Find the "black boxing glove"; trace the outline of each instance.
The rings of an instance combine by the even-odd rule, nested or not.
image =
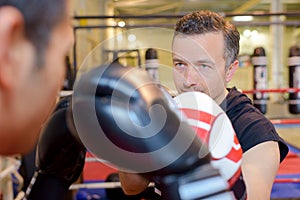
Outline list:
[[[203,192],[192,196],[197,198],[208,197],[227,189],[227,183],[220,176],[217,170],[210,165],[211,158],[207,148],[193,130],[171,100],[155,82],[150,78],[146,72],[136,68],[125,67],[116,62],[107,65],[103,65],[81,75],[79,81],[75,83],[72,105],[74,124],[82,142],[94,155],[111,163],[123,171],[137,172],[162,185],[163,198],[175,200],[180,198],[191,199],[185,194],[179,188],[186,188],[186,192],[191,187],[187,183],[196,183],[198,187],[193,189]],[[203,191],[212,177],[217,186],[223,185],[215,190],[212,186],[210,191]]]
[[[54,200],[64,199],[70,185],[78,179],[83,169],[85,161],[85,155],[86,151],[84,146],[70,132],[66,122],[66,115],[70,99],[68,97],[61,100],[57,106],[55,111],[47,123],[41,134],[37,145],[36,162],[37,169],[29,187],[26,192],[26,198],[30,200],[42,199],[45,200],[49,199]]]

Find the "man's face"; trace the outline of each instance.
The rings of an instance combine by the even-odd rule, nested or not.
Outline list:
[[[15,65],[27,70],[22,70],[16,81],[13,98],[11,98],[10,104],[13,109],[11,118],[12,117],[17,125],[11,128],[12,135],[19,135],[19,140],[23,140],[20,138],[25,136],[26,140],[23,150],[20,146],[21,151],[28,151],[28,148],[35,143],[43,124],[51,113],[58,98],[59,92],[62,86],[65,75],[65,58],[69,51],[74,39],[71,23],[71,19],[66,13],[66,18],[64,19],[51,31],[48,46],[45,50],[43,61],[44,61],[43,66],[36,66],[36,52],[33,46],[30,42],[25,40],[19,43],[19,52],[23,57],[18,57],[15,62]],[[70,12],[67,9],[66,12]]]
[[[210,33],[188,36],[190,35],[182,35],[182,34],[175,36],[172,47],[173,67],[173,72],[175,85],[179,93],[190,91],[197,91],[205,93],[214,99],[217,103],[221,103],[225,96],[225,72],[224,47],[223,34],[214,32],[215,33]]]

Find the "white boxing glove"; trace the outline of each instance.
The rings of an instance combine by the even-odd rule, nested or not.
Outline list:
[[[221,175],[227,180],[230,186],[234,185],[235,181],[241,176],[241,168],[242,150],[231,123],[225,112],[221,109],[217,103],[206,94],[199,92],[185,92],[174,98],[179,108],[187,118],[189,124],[193,127],[197,134],[207,145],[212,156],[212,165],[220,170]]]

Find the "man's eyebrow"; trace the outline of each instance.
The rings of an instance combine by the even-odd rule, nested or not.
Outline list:
[[[193,63],[198,64],[204,64],[215,65],[215,61],[214,63],[211,59],[200,59],[195,62]],[[175,57],[171,60],[174,62],[186,62],[185,59],[179,57]]]
[[[196,63],[201,64],[206,63],[204,64],[208,64],[215,65],[215,61],[214,63],[211,59],[199,59],[201,60],[197,60]]]
[[[173,60],[172,58],[173,62],[182,62],[184,60],[180,58],[173,58]]]
[[[186,56],[184,56],[179,53],[174,53],[173,51],[172,58],[173,61],[182,62],[186,62],[190,59],[186,58],[184,57]]]

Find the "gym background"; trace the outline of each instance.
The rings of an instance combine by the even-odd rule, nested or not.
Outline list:
[[[75,40],[76,41],[66,60],[67,78],[61,95],[71,92],[76,75],[80,75],[80,71],[92,67],[119,57],[120,62],[126,66],[147,68],[146,51],[150,48],[155,48],[157,55],[157,80],[175,95],[176,93],[171,74],[172,61],[171,54],[172,31],[178,18],[191,11],[206,9],[221,13],[229,20],[235,23],[240,33],[240,66],[233,79],[228,86],[236,86],[254,99],[254,94],[259,94],[266,104],[265,115],[271,119],[279,133],[289,144],[291,151],[287,158],[282,164],[272,190],[272,199],[300,199],[300,171],[299,167],[300,161],[300,110],[294,113],[290,111],[290,93],[294,92],[289,88],[300,89],[300,85],[290,84],[295,82],[300,84],[300,51],[296,49],[300,47],[300,0],[294,0],[149,0],[73,0],[72,11]],[[117,195],[122,195],[117,183],[118,179],[115,175],[115,170],[108,167],[88,153],[86,165],[81,178],[71,189],[70,199],[82,200],[87,199],[106,199],[110,195],[114,195],[110,199],[118,199]],[[34,152],[24,158],[23,175],[25,185],[27,184],[34,169],[33,163],[34,157]],[[266,73],[260,72],[263,84],[257,85],[256,65],[262,66]],[[255,48],[263,48],[265,55],[254,56]],[[3,188],[21,178],[14,176],[14,180],[10,180],[0,186]],[[262,64],[257,64],[253,58],[262,56]],[[0,162],[0,167],[5,168],[9,162]],[[100,185],[104,182],[113,182],[112,184]],[[296,53],[291,56],[292,47]],[[295,75],[290,78],[291,69]],[[256,90],[263,90],[259,93],[254,93]],[[300,108],[300,91],[299,93],[299,110]],[[91,185],[82,185],[78,183],[85,183]],[[297,57],[291,61],[290,57]],[[110,187],[115,189],[106,189]],[[295,73],[298,69],[299,73]]]
[[[145,67],[145,52],[149,46],[158,46],[157,53],[160,66],[158,70],[160,83],[167,87],[174,93],[175,89],[170,73],[172,64],[170,48],[172,40],[172,30],[177,19],[184,14],[195,10],[208,9],[221,13],[229,20],[236,24],[241,36],[240,43],[240,66],[229,86],[235,85],[240,89],[248,92],[250,97],[253,89],[276,89],[289,88],[289,66],[288,62],[290,47],[300,45],[300,2],[296,0],[267,0],[233,1],[203,0],[205,1],[185,0],[180,1],[170,0],[163,1],[157,0],[150,1],[142,0],[92,0],[86,1],[76,0],[73,6],[74,18],[74,32],[76,40],[76,44],[70,54],[72,69],[78,70],[82,66],[95,66],[104,61],[113,60],[113,53],[119,52],[122,57],[121,61],[124,65]],[[266,66],[267,70],[266,85],[262,88],[254,88],[255,75],[251,58],[256,47],[263,47],[265,51],[267,62]],[[289,96],[288,92],[280,92],[276,91],[267,94],[267,103],[278,104],[287,103]],[[273,118],[282,117],[292,117],[288,109],[280,106],[276,109],[267,109],[265,114]],[[156,27],[155,32],[149,32],[149,27]]]

